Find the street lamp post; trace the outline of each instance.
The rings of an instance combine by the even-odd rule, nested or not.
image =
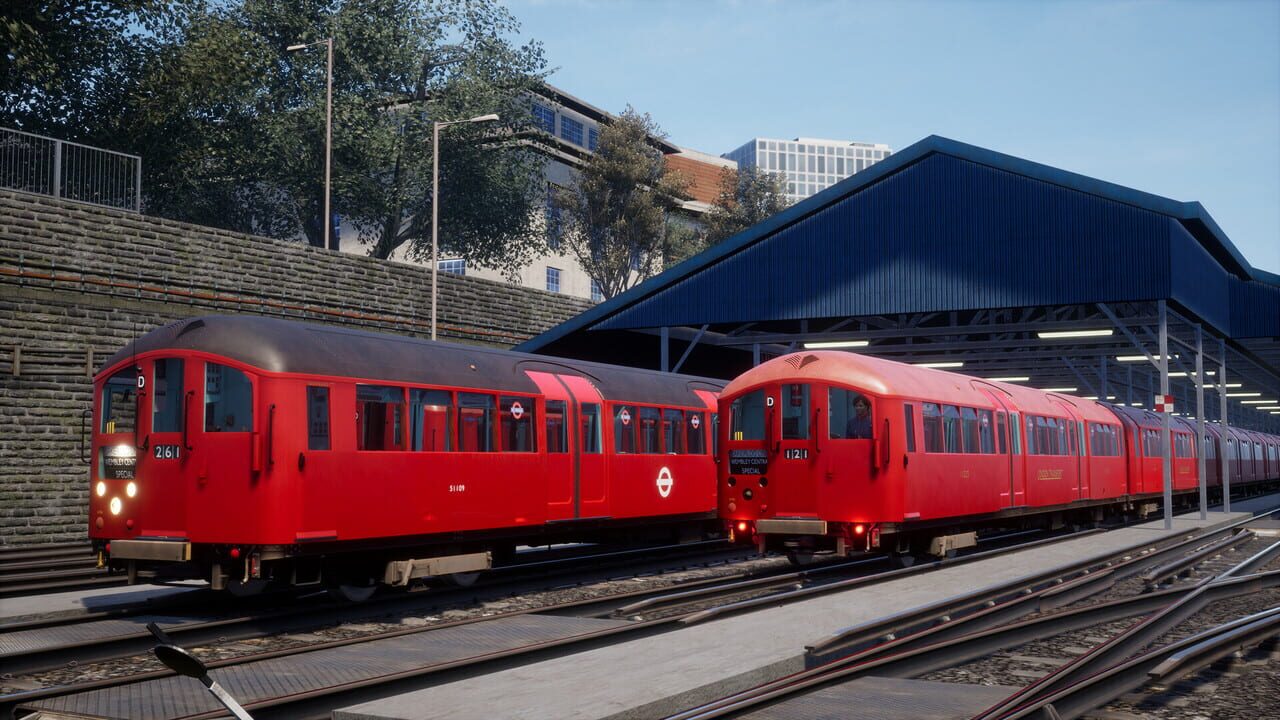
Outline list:
[[[331,151],[333,56],[333,38],[327,38],[310,43],[302,43],[289,46],[285,49],[290,52],[302,50],[313,45],[325,44],[327,51],[326,110],[325,147],[324,180],[324,213],[323,220],[324,230],[323,235],[324,247],[333,250],[337,250],[336,244],[331,245],[331,228],[332,224],[331,205]]]
[[[432,224],[431,309],[430,337],[433,341],[437,339],[438,270],[438,231],[439,161],[439,133],[441,128],[452,125],[498,121],[498,114],[488,114],[458,121],[433,122],[433,148]]]

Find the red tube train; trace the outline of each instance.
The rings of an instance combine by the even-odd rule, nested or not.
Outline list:
[[[425,575],[469,576],[519,544],[659,536],[717,527],[714,458],[710,450],[718,381],[256,317],[186,319],[152,331],[111,357],[95,380],[89,534],[109,564],[137,576],[204,576],[216,587],[249,592],[268,584],[325,584],[357,598],[381,583],[402,585]]]
[[[719,510],[739,540],[786,551],[796,561],[821,551],[883,550],[907,559],[925,553],[940,554],[975,543],[975,528],[984,525],[1029,525],[1098,518],[1106,510],[1154,512],[1162,498],[1161,417],[1155,413],[839,351],[796,353],[766,362],[733,380],[720,395],[721,416]],[[1232,484],[1271,482],[1280,478],[1280,437],[1229,428],[1227,447]],[[1172,429],[1174,500],[1187,500],[1199,485],[1194,425],[1175,416]],[[1220,488],[1221,428],[1212,425],[1207,433],[1207,483]]]

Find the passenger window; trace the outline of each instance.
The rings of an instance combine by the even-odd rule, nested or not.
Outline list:
[[[915,452],[916,449],[915,444],[914,409],[912,404],[906,403],[904,406],[904,417],[906,448],[907,452]]]
[[[330,450],[330,441],[329,388],[320,386],[308,386],[306,390],[307,396],[307,404],[308,450]]]
[[[473,393],[458,393],[458,442],[459,450],[465,452],[494,452],[494,429],[493,414],[495,407],[495,399],[492,395]]]
[[[730,406],[731,414],[730,440],[762,440],[765,436],[765,394],[763,390],[757,390],[733,400]]]
[[[248,432],[253,430],[252,403],[252,384],[245,374],[234,368],[214,363],[206,363],[205,390],[205,432]]]
[[[1035,416],[1025,416],[1025,427],[1026,455],[1037,455],[1037,443],[1036,420]]]
[[[545,404],[547,453],[552,454],[569,453],[568,440],[567,406],[565,402],[560,400],[547,400]]]
[[[706,444],[705,439],[707,430],[704,426],[704,412],[686,412],[687,441],[687,452],[691,454],[702,455],[706,453]]]
[[[640,452],[644,454],[658,454],[662,453],[660,426],[661,415],[658,408],[642,407],[639,410],[639,428]]]
[[[945,405],[943,409],[943,421],[945,452],[950,453],[963,453],[961,420],[959,409],[955,406]]]
[[[940,406],[933,403],[922,403],[922,415],[924,431],[925,451],[931,453],[939,453],[944,452],[942,418]]]
[[[663,416],[663,438],[666,454],[685,454],[685,439],[684,416],[681,410],[665,409],[661,411]]]
[[[184,396],[184,360],[175,358],[155,360],[152,385],[152,432],[180,432],[182,421],[181,415]]]
[[[602,453],[600,407],[597,403],[583,403],[580,407],[581,431],[581,452],[585,454],[597,454]]]
[[[636,452],[635,437],[635,427],[638,421],[635,415],[635,406],[620,405],[615,407],[614,426],[615,452],[622,454],[632,454]]]
[[[967,453],[977,454],[981,452],[981,444],[979,434],[979,427],[977,411],[974,408],[960,407],[964,444],[963,451]]]
[[[535,452],[536,448],[534,399],[526,397],[508,397],[501,397],[501,409],[500,420],[502,443],[502,450],[506,452]]]
[[[138,393],[137,382],[138,374],[135,368],[127,368],[114,374],[104,383],[101,401],[101,433],[119,433],[134,432],[137,428]]]
[[[999,454],[1007,454],[1006,421],[1005,413],[1001,412],[997,412],[996,417],[996,431],[998,439]]]
[[[783,439],[799,439],[803,440],[809,438],[809,420],[810,386],[806,384],[783,384],[782,389],[782,435]]]
[[[857,391],[840,388],[829,388],[829,437],[833,439],[873,439],[873,418],[870,401],[863,395]]]
[[[399,387],[368,385],[356,385],[357,413],[357,450],[382,451],[396,451],[405,449],[403,427],[404,389]]]
[[[984,454],[995,454],[995,449],[992,422],[992,412],[989,410],[979,410],[979,429],[981,445],[981,452]]]
[[[411,449],[415,451],[441,452],[453,450],[452,431],[453,400],[451,392],[443,390],[431,390],[412,388],[410,392],[410,423]]]

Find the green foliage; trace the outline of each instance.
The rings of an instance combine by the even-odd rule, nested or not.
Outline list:
[[[726,169],[722,171],[719,194],[708,217],[705,246],[710,247],[774,215],[787,207],[785,176],[762,171],[755,165],[733,171]]]
[[[539,81],[546,65],[539,44],[515,45],[509,39],[519,29],[514,18],[494,0],[237,0],[166,7],[138,43],[125,37],[142,1],[86,18],[95,33],[133,48],[127,65],[112,76],[111,112],[98,112],[104,101],[91,97],[80,117],[88,139],[144,157],[144,206],[148,213],[212,226],[291,239],[303,234],[314,244],[322,244],[326,55],[323,43],[295,53],[284,50],[291,44],[334,38],[332,204],[348,236],[355,229],[375,256],[386,257],[403,245],[412,257],[430,253],[432,120],[456,120],[497,112],[500,123],[456,126],[441,131],[440,239],[443,252],[481,265],[509,270],[520,264],[541,244],[531,226],[540,198],[541,159],[511,139],[525,128],[529,115],[527,94]],[[94,69],[70,75],[95,88],[104,71]],[[46,96],[65,91],[47,83]],[[6,86],[5,111],[13,104]],[[27,68],[47,65],[32,59]]]
[[[628,107],[618,119],[601,127],[596,152],[587,159],[580,171],[577,191],[562,193],[557,200],[565,211],[567,230],[563,241],[591,278],[597,282],[605,299],[613,297],[661,270],[665,253],[674,237],[670,215],[684,194],[687,183],[676,173],[667,174],[663,155],[649,140],[665,136],[650,116]]]

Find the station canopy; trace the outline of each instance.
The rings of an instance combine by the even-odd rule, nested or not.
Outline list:
[[[1168,374],[1177,412],[1195,416],[1197,342],[1203,349],[1204,390],[1226,394],[1229,423],[1280,433],[1280,276],[1251,267],[1199,202],[1180,202],[933,135],[516,348],[523,351],[727,378],[768,358],[805,348],[836,347],[915,364],[934,363],[965,374],[1149,408],[1160,391],[1159,340],[1162,314],[1166,318]],[[1220,418],[1220,397],[1209,395],[1204,404],[1207,420]]]

